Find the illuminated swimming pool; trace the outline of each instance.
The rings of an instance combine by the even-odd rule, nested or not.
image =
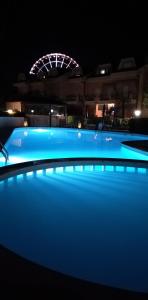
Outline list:
[[[8,178],[1,178],[0,185],[0,243],[21,256],[50,269],[81,279],[100,284],[141,292],[148,292],[148,217],[148,191],[147,187],[148,179],[148,170],[145,166],[140,166],[118,164],[109,164],[93,162],[79,162],[59,163],[54,167],[50,164],[43,167],[42,166],[22,171],[18,171],[13,174],[9,174]]]
[[[6,147],[9,153],[9,160],[8,165],[0,177],[0,244],[24,258],[55,271],[94,283],[98,283],[103,285],[137,292],[148,293],[148,217],[148,191],[147,187],[148,181],[148,156],[146,152],[135,150],[122,144],[123,141],[142,140],[148,140],[147,136],[110,132],[100,132],[74,129],[46,128],[20,128],[14,130],[7,142]],[[14,167],[17,162],[27,162],[27,167],[21,165]],[[0,156],[0,167],[4,166],[4,158]],[[27,161],[34,161],[29,167]]]
[[[9,164],[13,164],[19,162],[34,160],[53,158],[89,157],[118,158],[133,159],[144,160],[148,160],[148,156],[146,152],[141,152],[125,147],[122,143],[122,141],[140,140],[144,139],[148,141],[148,136],[128,134],[128,133],[103,132],[99,131],[93,131],[73,129],[53,128],[18,128],[20,129],[15,129],[6,144],[6,147],[9,153]],[[4,165],[4,159],[0,153],[0,162],[1,166]]]

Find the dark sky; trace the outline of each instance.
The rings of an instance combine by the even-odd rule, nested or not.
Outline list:
[[[108,62],[112,62],[117,65],[121,57],[131,56],[135,56],[137,61],[141,62],[148,53],[148,36],[146,11],[146,7],[136,4],[134,0],[129,3],[119,1],[116,5],[106,3],[114,1],[81,1],[81,3],[74,1],[40,1],[6,0],[0,3],[0,40],[1,44],[0,77],[6,82],[14,81],[18,72],[23,72],[28,73],[33,63],[40,57],[48,53],[55,52],[62,52],[74,58],[83,68],[92,69],[99,63]]]

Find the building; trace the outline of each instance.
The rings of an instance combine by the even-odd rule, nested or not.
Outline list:
[[[64,114],[80,116],[87,119],[105,116],[113,116],[120,119],[128,119],[132,117],[136,109],[141,110],[143,117],[148,117],[148,65],[144,65],[137,69],[134,58],[121,59],[117,69],[113,70],[112,65],[108,64],[98,65],[95,73],[88,75],[82,75],[82,73],[70,71],[66,73],[49,76],[42,78],[35,78],[27,80],[22,75],[18,82],[14,83],[14,87],[16,88],[16,99],[24,99],[21,104],[16,101],[17,103],[16,109],[23,111],[29,114],[30,113],[38,114],[49,113],[49,104],[53,106],[56,103],[67,106],[66,107]],[[14,109],[14,103],[7,101],[7,109]],[[32,103],[32,99],[38,99],[38,101]],[[44,99],[46,99],[46,103],[44,103]]]

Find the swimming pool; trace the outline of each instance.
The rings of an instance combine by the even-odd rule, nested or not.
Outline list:
[[[21,128],[14,130],[6,144],[10,157],[9,162],[11,169],[8,165],[0,177],[0,244],[24,258],[55,271],[90,282],[137,292],[148,293],[148,260],[147,256],[148,250],[148,201],[148,191],[147,187],[148,179],[148,156],[146,152],[136,150],[123,146],[123,141],[148,139],[148,137],[140,135],[133,135],[125,133],[101,132],[74,129],[44,128]],[[14,169],[16,162],[27,162],[34,161],[34,163],[19,165]],[[1,158],[1,167],[5,164]]]
[[[9,164],[12,164],[26,161],[52,158],[91,157],[116,158],[134,159],[143,160],[148,160],[148,156],[146,152],[140,152],[136,150],[125,147],[122,143],[123,141],[142,140],[148,140],[148,136],[128,134],[129,133],[124,133],[97,131],[57,128],[19,128],[14,130],[7,142],[6,147],[9,153]],[[5,164],[4,159],[0,153],[0,165],[2,166]]]
[[[70,163],[63,162],[55,164],[49,164],[26,170],[16,171],[0,181],[0,192],[1,196],[0,205],[0,241],[2,245],[21,256],[50,269],[84,280],[118,288],[141,292],[148,292],[148,259],[147,255],[148,249],[148,220],[147,216],[148,212],[148,191],[147,187],[148,179],[148,169],[143,166],[131,164],[131,165],[120,163],[109,164],[91,161],[87,162],[81,161],[69,162]]]

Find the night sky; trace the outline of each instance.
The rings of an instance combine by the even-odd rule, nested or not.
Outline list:
[[[119,5],[108,5],[107,1],[102,2],[100,1],[75,1],[28,1],[18,0],[10,1],[6,0],[0,3],[0,40],[1,44],[0,77],[3,82],[10,82],[16,80],[16,75],[20,72],[28,73],[33,63],[40,57],[48,53],[55,52],[62,52],[74,58],[86,71],[91,70],[100,63],[112,62],[115,66],[118,65],[120,58],[128,56],[135,56],[137,62],[141,63],[148,54],[148,37],[146,7],[140,5],[132,1],[134,4],[118,1]]]

